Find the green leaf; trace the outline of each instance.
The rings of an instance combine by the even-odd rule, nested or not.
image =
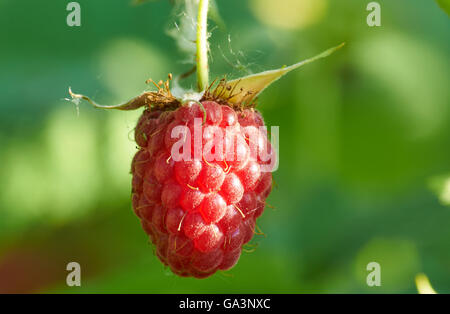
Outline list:
[[[415,280],[417,289],[420,295],[421,294],[437,294],[437,293],[433,288],[428,278],[425,274],[421,273],[417,275],[416,274]]]
[[[134,5],[138,5],[143,4],[147,2],[153,1],[153,2],[157,0],[133,0],[132,3]]]
[[[327,50],[316,56],[293,65],[287,67],[283,67],[279,69],[271,70],[233,80],[225,83],[224,87],[215,89],[220,91],[220,96],[216,95],[222,99],[226,100],[231,103],[238,104],[249,104],[271,84],[279,79],[286,74],[305,65],[328,56],[344,46],[345,42],[340,45]]]
[[[438,176],[431,178],[429,182],[429,186],[434,193],[438,196],[439,200],[443,205],[450,206],[450,174],[439,176]]]
[[[449,16],[450,14],[450,0],[436,0],[436,1],[443,11],[445,11]]]
[[[198,14],[198,1],[192,0],[187,0],[181,1],[175,1],[175,6],[173,14],[177,17],[177,21],[173,23],[174,27],[168,30],[167,34],[174,39],[179,50],[187,56],[187,60],[183,60],[184,63],[195,64],[195,58],[197,51],[196,46],[197,24],[196,22]]]
[[[227,29],[225,23],[220,14],[219,11],[217,4],[215,0],[212,0],[211,2],[210,0],[209,16],[208,18],[215,22],[218,27],[223,30]]]

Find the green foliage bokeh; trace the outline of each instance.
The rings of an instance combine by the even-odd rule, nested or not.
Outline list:
[[[285,10],[290,0],[276,1],[279,7],[267,15],[266,1],[216,0],[225,28],[211,26],[211,61],[212,77],[228,74],[233,77],[294,63],[345,41],[346,47],[330,57],[290,74],[272,86],[260,97],[258,108],[263,112],[267,124],[280,126],[280,166],[274,177],[276,185],[268,201],[270,205],[257,223],[267,236],[255,236],[256,251],[243,254],[235,269],[204,280],[177,278],[160,264],[131,209],[129,165],[134,152],[133,129],[140,112],[102,112],[82,103],[78,109],[64,100],[69,86],[105,104],[115,104],[131,98],[146,88],[145,79],[163,80],[169,72],[179,74],[191,69],[166,31],[174,25],[170,2],[154,0],[136,7],[126,0],[102,1],[81,0],[82,27],[66,26],[66,1],[37,1],[1,1],[0,6],[0,146],[0,292],[58,292],[239,293],[293,293],[312,292],[415,293],[414,276],[423,271],[438,292],[450,292],[450,208],[446,202],[450,194],[450,169],[449,18],[432,2],[415,0],[379,1],[382,8],[382,26],[370,28],[366,23],[366,2],[357,0],[340,1],[324,0],[313,11]],[[65,283],[65,265],[71,261],[80,262],[82,269],[82,287],[67,287]],[[381,263],[382,287],[367,287],[365,266],[372,261]],[[192,79],[184,84],[195,86]],[[282,21],[297,21],[288,25]]]

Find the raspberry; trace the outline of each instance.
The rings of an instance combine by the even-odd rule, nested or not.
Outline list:
[[[228,105],[208,100],[204,102],[187,104],[173,111],[155,111],[145,110],[139,120],[135,132],[135,139],[140,148],[132,161],[132,202],[135,213],[141,220],[143,228],[155,246],[158,258],[176,274],[185,277],[207,278],[219,270],[227,270],[232,268],[240,258],[242,246],[250,241],[254,234],[255,222],[264,210],[265,201],[271,190],[272,176],[267,165],[274,155],[267,137],[259,128],[265,125],[262,116],[254,109],[234,109]],[[177,127],[186,127],[184,135],[178,137],[174,136]],[[200,139],[196,138],[196,127],[201,127]],[[269,158],[259,156],[261,152],[268,152]],[[190,158],[179,158],[174,153]],[[183,145],[174,146],[180,141]],[[201,145],[200,151],[196,146]]]
[[[112,106],[101,106],[85,95],[75,94],[69,87],[69,93],[76,106],[82,99],[101,109],[134,110],[142,107],[146,108],[138,121],[135,131],[135,140],[139,148],[132,162],[132,207],[141,222],[142,227],[156,248],[155,252],[158,258],[176,274],[185,277],[207,278],[219,270],[230,270],[239,260],[243,246],[253,238],[257,218],[263,214],[266,200],[272,189],[272,171],[275,165],[275,153],[268,139],[262,115],[255,109],[255,101],[264,89],[287,73],[313,61],[326,57],[341,48],[344,44],[327,50],[316,56],[293,65],[228,81],[225,77],[209,84],[208,48],[208,34],[207,29],[209,1],[200,1],[198,5],[196,41],[196,64],[198,92],[186,91],[179,85],[176,93],[172,94],[169,82],[174,78],[170,73],[167,80],[156,82],[150,79],[145,83],[152,83],[158,91],[146,91],[124,103]],[[189,71],[178,78],[188,77],[194,71]],[[180,35],[179,41],[192,40]],[[186,17],[192,20],[191,11]]]

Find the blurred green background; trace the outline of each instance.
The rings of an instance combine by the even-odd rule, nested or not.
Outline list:
[[[435,2],[415,0],[378,1],[382,8],[382,27],[367,27],[367,0],[217,0],[218,7],[226,28],[211,25],[211,75],[234,77],[297,62],[345,41],[347,46],[335,54],[289,75],[269,88],[258,101],[268,125],[280,125],[280,167],[274,174],[276,185],[268,201],[271,205],[257,223],[267,236],[255,236],[252,242],[259,245],[254,252],[244,253],[235,269],[204,280],[178,278],[165,269],[156,257],[131,208],[129,163],[136,149],[133,139],[133,129],[140,112],[113,112],[96,110],[84,103],[78,108],[64,100],[69,86],[76,92],[91,96],[100,103],[115,105],[144,91],[146,78],[165,79],[168,73],[180,74],[191,69],[166,30],[174,27],[170,1],[154,1],[134,7],[129,0],[80,1],[82,27],[66,26],[66,1],[26,1],[0,0],[0,292],[114,293],[119,292],[172,293],[349,293],[416,293],[414,278],[417,273],[424,272],[438,292],[450,292],[450,20]],[[82,287],[66,287],[66,264],[72,260],[81,264]],[[381,287],[368,287],[366,265],[373,260],[381,265]]]

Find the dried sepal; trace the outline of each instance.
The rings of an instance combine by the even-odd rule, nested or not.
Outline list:
[[[271,84],[289,72],[319,59],[325,58],[344,46],[344,43],[336,47],[327,50],[316,56],[293,65],[263,72],[228,81],[225,79],[220,80],[212,92],[210,87],[205,93],[205,98],[214,99],[218,101],[224,101],[242,107],[251,107],[257,97]]]
[[[69,86],[69,94],[72,98],[67,100],[71,101],[78,105],[81,99],[87,101],[96,108],[103,109],[113,109],[126,111],[133,110],[146,106],[149,108],[162,111],[173,110],[181,106],[181,102],[174,96],[172,94],[170,90],[170,81],[173,75],[169,74],[168,78],[165,82],[161,81],[157,84],[152,80],[150,79],[145,83],[153,83],[159,89],[155,92],[145,92],[124,103],[110,106],[100,105],[87,96],[80,94],[73,93]]]

